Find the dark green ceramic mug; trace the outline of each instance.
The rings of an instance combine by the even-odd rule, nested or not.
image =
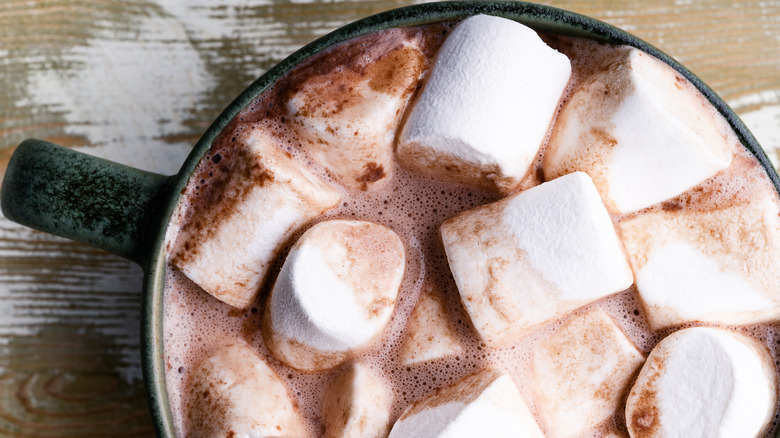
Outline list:
[[[222,113],[203,135],[177,174],[164,176],[139,170],[63,148],[41,140],[27,140],[20,145],[9,162],[1,194],[2,211],[7,218],[30,227],[94,245],[140,264],[145,273],[142,336],[143,367],[149,403],[158,436],[175,436],[166,390],[163,354],[162,312],[165,270],[163,242],[169,220],[189,177],[216,137],[234,116],[270,85],[304,59],[328,47],[356,36],[387,28],[419,25],[446,20],[455,20],[476,14],[488,14],[509,18],[541,31],[587,37],[603,41],[634,46],[668,63],[692,82],[726,118],[742,142],[756,157],[780,193],[780,179],[753,136],[733,112],[709,87],[670,57],[637,38],[603,22],[574,13],[546,6],[517,2],[496,2],[473,1],[423,4],[394,10],[369,17],[341,28],[304,47],[284,60],[252,84]]]

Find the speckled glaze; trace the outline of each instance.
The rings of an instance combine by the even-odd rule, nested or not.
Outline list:
[[[418,25],[445,20],[455,20],[476,14],[488,14],[516,20],[537,30],[591,38],[612,43],[631,45],[651,54],[668,63],[692,82],[726,118],[743,143],[758,159],[780,193],[780,179],[757,142],[739,118],[708,86],[673,59],[645,42],[606,23],[574,13],[547,6],[518,2],[469,1],[432,3],[396,9],[369,17],[341,28],[313,42],[286,58],[252,84],[234,100],[206,131],[176,175],[164,176],[139,170],[77,152],[40,140],[27,140],[18,147],[8,166],[0,196],[3,214],[9,219],[37,229],[91,244],[136,262],[144,268],[144,311],[142,329],[142,348],[144,371],[150,407],[158,436],[175,437],[166,391],[163,357],[162,311],[165,270],[163,242],[168,221],[190,175],[215,138],[231,119],[270,85],[304,59],[328,47],[353,37],[387,28]]]

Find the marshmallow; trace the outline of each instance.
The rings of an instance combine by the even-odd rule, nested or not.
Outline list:
[[[380,225],[360,221],[332,220],[315,225],[303,234],[289,253],[268,299],[263,322],[263,336],[270,351],[276,358],[297,369],[311,371],[328,369],[339,364],[355,350],[368,344],[380,334],[391,316],[405,268],[405,249],[400,239],[392,230]]]
[[[275,372],[244,342],[237,342],[223,347],[199,364],[194,372],[189,397],[192,403],[188,412],[189,436],[195,438],[225,437],[229,436],[251,438],[307,436],[303,419],[298,412],[285,384]]]
[[[547,437],[578,437],[592,431],[598,425],[614,415],[633,377],[644,362],[644,356],[627,338],[606,312],[597,308],[569,320],[551,336],[543,342],[534,353],[532,363],[534,404],[545,426]]]
[[[609,216],[590,178],[585,173],[577,172],[540,185],[504,199],[463,213],[445,222],[440,229],[447,257],[463,303],[477,331],[486,343],[497,346],[515,339],[530,327],[558,318],[581,306],[632,286],[633,278]]]
[[[323,402],[324,408],[325,438],[385,438],[390,430],[390,412],[392,400],[392,394],[388,386],[363,365],[353,364],[346,372],[338,376],[334,382],[328,389]]]
[[[622,221],[618,224],[636,279],[637,289],[647,315],[650,326],[654,330],[695,321],[729,324],[748,324],[776,320],[780,312],[780,208],[771,192],[748,202],[710,210],[687,209],[651,211]]]
[[[697,438],[728,437],[754,437],[763,436],[773,417],[776,399],[776,373],[774,361],[766,348],[750,338],[717,328],[697,327],[679,331],[662,340],[651,352],[626,400],[626,421],[631,438],[678,436]]]
[[[234,307],[244,308],[252,304],[272,262],[282,245],[299,227],[338,203],[340,198],[338,193],[291,158],[275,144],[273,139],[265,136],[258,130],[253,130],[246,139],[245,147],[238,147],[232,155],[223,157],[220,164],[225,180],[212,182],[221,184],[213,195],[213,201],[200,206],[193,217],[183,226],[171,252],[170,262],[200,287],[218,299]]]
[[[388,438],[472,438],[478,436],[496,438],[507,437],[517,437],[540,438],[544,437],[513,381],[509,375],[500,370],[489,368],[476,373],[439,390],[407,407],[393,426]]]
[[[543,166],[544,175],[549,179],[574,171],[585,171],[592,177],[608,208],[619,213],[633,212],[675,196],[707,179],[728,166],[732,162],[736,137],[723,118],[697,89],[670,66],[637,49],[626,48],[602,70],[586,81],[576,90],[560,114],[546,151]]]
[[[493,16],[479,15],[464,20],[454,29],[440,49],[429,79],[410,113],[400,136],[397,152],[399,162],[405,167],[455,182],[469,183],[506,193],[516,188],[527,172],[547,134],[548,129],[570,77],[571,67],[569,59],[546,45],[532,29],[513,21]]]
[[[330,69],[322,72],[322,62],[313,67],[317,72],[309,76],[298,88],[286,104],[294,126],[302,139],[301,147],[346,185],[363,190],[380,187],[390,178],[393,167],[393,145],[397,128],[404,110],[426,65],[419,39],[408,38],[398,45],[398,34],[406,32],[400,28],[377,33],[370,41],[361,41],[368,49],[349,48],[333,50],[358,52],[384,50],[383,54],[346,64],[333,63]]]
[[[400,349],[400,360],[403,365],[408,366],[447,357],[455,356],[463,352],[463,348],[458,340],[458,336],[450,321],[444,304],[441,297],[434,291],[430,289],[423,289],[413,310],[406,323],[407,337]]]

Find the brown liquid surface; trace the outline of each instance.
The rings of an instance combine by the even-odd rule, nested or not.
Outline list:
[[[536,345],[566,320],[595,306],[604,309],[641,351],[647,354],[663,337],[683,327],[655,332],[649,330],[634,287],[580,309],[561,320],[542,326],[514,346],[492,350],[480,342],[460,302],[458,292],[447,263],[438,230],[441,223],[462,211],[497,200],[498,195],[469,187],[441,182],[412,173],[396,165],[390,181],[379,191],[365,191],[342,188],[342,203],[305,227],[320,221],[339,218],[359,219],[387,225],[400,236],[406,246],[407,266],[393,316],[380,339],[369,349],[353,359],[369,366],[389,384],[394,394],[391,419],[395,420],[409,403],[490,364],[499,365],[511,374],[533,412],[529,374],[530,360]],[[165,357],[168,393],[178,435],[187,436],[186,414],[190,401],[186,398],[188,383],[197,364],[226,341],[237,338],[246,340],[286,382],[308,424],[312,437],[323,433],[322,407],[324,391],[349,362],[329,371],[308,373],[291,369],[272,357],[264,345],[260,328],[266,297],[289,249],[304,229],[300,229],[279,255],[254,307],[244,311],[235,309],[211,297],[174,268],[168,267],[164,307]],[[189,220],[190,213],[213,198],[212,188],[224,179],[225,160],[230,157],[247,129],[263,129],[278,137],[290,153],[328,181],[336,181],[298,150],[298,141],[288,128],[280,100],[289,94],[306,75],[330,70],[334,65],[362,62],[378,57],[392,44],[383,39],[373,46],[377,37],[367,36],[325,53],[318,59],[304,64],[257,100],[234,120],[218,139],[191,179],[168,235],[169,246],[180,224]],[[459,356],[407,367],[400,364],[398,347],[405,341],[404,324],[422,288],[429,288],[443,298],[464,350]],[[691,209],[714,208],[761,194],[776,194],[763,170],[748,151],[739,145],[740,151],[732,166],[713,182],[693,189],[657,208]],[[546,43],[572,58],[573,70],[569,90],[600,66],[615,47],[579,39],[543,34]],[[393,38],[421,38],[430,59],[452,25],[437,25],[394,32]],[[766,345],[779,363],[780,324],[767,324],[732,328],[738,332],[752,336]],[[622,404],[614,417],[606,421],[594,437],[615,430],[627,436]],[[530,170],[522,189],[544,182],[542,172],[538,170],[543,152],[542,147],[536,166]],[[775,433],[778,414],[767,437]]]

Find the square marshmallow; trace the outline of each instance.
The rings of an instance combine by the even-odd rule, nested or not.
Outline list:
[[[192,374],[187,397],[191,402],[186,414],[190,429],[185,435],[192,438],[232,437],[300,437],[306,434],[304,420],[296,403],[291,396],[286,383],[251,346],[242,341],[228,342],[197,365]]]
[[[773,188],[769,187],[764,191],[751,192],[751,199],[723,208],[703,209],[659,209],[622,220],[618,225],[636,278],[637,288],[651,327],[655,330],[694,321],[728,324],[750,324],[780,319],[780,210]]]
[[[532,29],[511,20],[491,16],[479,15],[464,20],[452,31],[439,51],[429,79],[409,115],[400,137],[397,152],[399,162],[405,167],[453,181],[473,184],[505,192],[513,190],[527,172],[545,137],[571,73],[570,61],[566,56],[547,46]]]
[[[486,368],[438,390],[408,406],[393,426],[388,438],[471,438],[477,436],[496,438],[543,438],[544,436],[522,397],[511,376],[504,371],[494,368]]]
[[[454,327],[442,298],[434,289],[424,287],[412,312],[407,321],[405,338],[399,350],[399,357],[402,364],[407,366],[448,357],[456,356],[462,352],[463,348],[459,341],[458,333]]]
[[[661,340],[652,350],[627,396],[625,414],[628,431],[631,437],[765,437],[772,424],[777,402],[777,371],[774,359],[767,348],[755,339],[726,329],[711,327],[690,327],[675,332]]]
[[[441,227],[441,234],[450,266],[464,305],[476,330],[488,344],[497,345],[510,341],[530,327],[558,318],[581,306],[627,288],[633,283],[633,278],[609,216],[590,178],[585,173],[577,172],[543,184],[496,202],[463,213],[445,222]]]
[[[545,177],[554,178],[575,171],[584,171],[592,177],[608,208],[619,213],[633,212],[673,197],[709,178],[730,164],[738,141],[726,122],[703,95],[679,73],[661,61],[634,48],[626,48],[599,72],[585,81],[573,94],[559,116],[548,146],[543,166]]]
[[[314,175],[277,145],[273,139],[254,130],[244,139],[246,143],[229,156],[225,155],[219,163],[225,179],[221,181],[209,181],[219,187],[213,195],[214,201],[199,207],[192,218],[183,225],[171,251],[170,262],[197,285],[218,299],[234,307],[244,308],[252,304],[272,262],[281,247],[299,227],[338,203],[340,198],[338,192]]]
[[[405,250],[403,242],[395,232],[385,226],[365,221],[343,220],[329,220],[317,224],[307,230],[290,250],[267,300],[263,320],[263,337],[268,348],[275,358],[296,369],[308,371],[319,371],[336,366],[360,349],[368,346],[379,336],[391,318],[405,270]]]
[[[315,71],[296,87],[287,104],[292,126],[301,138],[301,147],[340,181],[349,187],[365,190],[380,187],[389,180],[393,167],[395,134],[406,105],[427,65],[421,48],[422,37],[420,31],[411,29],[392,29],[345,43],[347,47],[337,46],[323,56],[343,57],[345,53],[369,53],[354,60],[328,63],[328,58],[309,67]],[[398,44],[399,37],[404,39],[404,44]]]
[[[534,353],[532,363],[534,403],[546,428],[547,435],[554,438],[578,437],[584,436],[615,413],[632,378],[644,362],[644,356],[623,333],[606,312],[600,309],[593,309],[568,321],[551,336],[540,344]]]
[[[325,393],[323,403],[324,409],[323,416],[325,427],[324,438],[386,438],[390,429],[390,416],[392,404],[392,392],[389,386],[367,366],[354,362],[347,370],[338,375]]]

